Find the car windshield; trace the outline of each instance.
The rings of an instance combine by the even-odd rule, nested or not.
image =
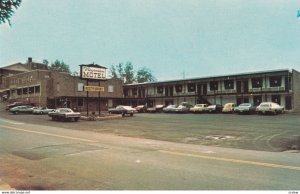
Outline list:
[[[262,104],[259,106],[264,107],[270,107],[270,104],[268,104],[264,103],[266,104]]]

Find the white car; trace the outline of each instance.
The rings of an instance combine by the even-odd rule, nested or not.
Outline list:
[[[272,102],[262,102],[256,109],[257,113],[260,114],[272,113],[273,114],[279,114],[284,112],[284,107],[279,105],[279,104]]]

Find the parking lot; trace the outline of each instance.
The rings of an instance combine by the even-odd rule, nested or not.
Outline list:
[[[59,122],[53,121],[46,115],[29,115],[25,114],[19,115],[14,115],[1,110],[1,117],[14,120],[20,123],[24,122],[43,125],[60,127],[77,130],[89,130],[101,133],[109,133],[124,136],[134,137],[192,144],[226,147],[255,150],[274,151],[295,151],[300,150],[300,114],[292,113],[282,114],[273,116],[225,114],[190,114],[142,113],[135,114],[133,117],[124,117],[119,119],[102,121],[92,121],[68,122]]]

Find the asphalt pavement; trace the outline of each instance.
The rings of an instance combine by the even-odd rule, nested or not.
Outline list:
[[[271,152],[198,145],[184,143],[163,141],[136,137],[127,137],[106,133],[101,133],[89,130],[76,130],[63,127],[38,124],[31,124],[19,121],[0,118],[0,170],[1,168],[0,179],[11,187],[16,189],[45,190],[299,190],[300,170],[300,154],[285,152]],[[63,123],[63,125],[73,125],[70,123]]]

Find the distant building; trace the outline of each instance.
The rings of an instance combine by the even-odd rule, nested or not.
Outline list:
[[[83,87],[88,84],[85,80],[81,80],[78,76],[72,76],[66,73],[48,70],[46,65],[34,63],[30,62],[26,64],[19,63],[0,68],[1,70],[0,97],[2,101],[6,100],[10,102],[18,101],[32,103],[38,106],[46,106],[50,108],[64,107],[68,107],[83,111],[86,110],[87,100],[89,101],[89,110],[91,111],[104,110],[122,103],[123,95],[123,86],[122,81],[118,80],[110,79],[100,82],[100,86],[104,88],[104,92],[89,92],[89,96],[87,99],[87,92],[83,91]],[[89,85],[99,86],[99,82],[93,82],[89,81]]]
[[[213,104],[223,104],[230,102],[236,103],[237,105],[248,102],[258,105],[264,101],[272,101],[282,105],[288,110],[300,110],[300,73],[295,70],[278,70],[246,73],[207,77],[154,82],[149,83],[129,84],[124,86],[124,97],[129,105],[134,106],[147,103],[149,107],[160,104],[166,105],[171,104],[179,104],[182,102],[188,102],[192,104],[202,103]]]

